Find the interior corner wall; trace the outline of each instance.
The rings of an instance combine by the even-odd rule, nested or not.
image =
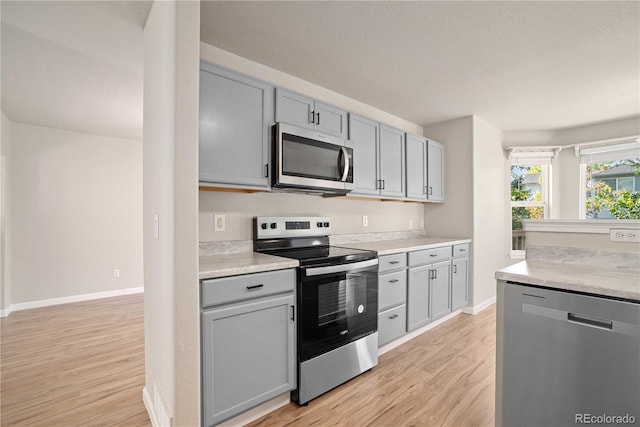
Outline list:
[[[13,123],[11,129],[11,298],[11,305],[51,299],[143,287],[142,257],[142,147],[139,141],[109,137],[17,123]],[[119,278],[114,277],[114,269],[119,269]]]
[[[10,161],[11,157],[11,132],[12,124],[5,115],[1,113],[0,135],[1,139],[0,187],[0,311],[6,315],[10,309],[11,300],[10,277],[10,250],[11,235],[10,202],[11,198],[10,193],[11,183],[10,185],[11,167]]]
[[[449,237],[471,238],[473,233],[473,184],[474,180],[473,171],[473,118],[471,116],[447,121],[425,127],[423,132],[427,138],[431,138],[444,144],[444,155],[445,159],[444,172],[445,203],[440,204],[424,204],[425,229],[428,236],[436,237],[440,236]]]
[[[496,291],[495,271],[504,267],[508,254],[507,238],[505,234],[505,225],[507,221],[505,205],[508,199],[505,181],[507,180],[506,167],[507,162],[502,145],[502,134],[501,130],[474,115],[473,120],[473,246],[473,293],[472,300],[474,305],[487,301],[495,297]]]
[[[198,178],[198,113],[200,2],[154,1],[144,31],[144,85],[143,200],[145,296],[145,402],[160,424],[183,425],[200,425],[200,393],[198,251]],[[154,233],[154,217],[159,225],[159,234]]]

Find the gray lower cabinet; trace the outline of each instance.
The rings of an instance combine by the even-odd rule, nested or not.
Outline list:
[[[450,273],[451,261],[444,261],[429,266],[431,271],[430,281],[431,299],[431,320],[435,320],[451,312],[451,278]]]
[[[406,311],[407,289],[407,278],[406,273],[407,257],[406,253],[379,256],[378,293],[378,343],[379,347],[392,341],[400,337],[406,333]]]
[[[444,145],[436,141],[430,140],[428,141],[427,156],[427,199],[431,201],[444,201]]]
[[[276,88],[276,112],[275,114],[276,122],[282,122],[347,139],[347,111],[338,108],[321,102],[297,93],[280,88]]]
[[[261,189],[269,188],[269,142],[270,128],[273,118],[273,87],[266,83],[202,62],[200,73],[199,136],[199,180],[201,185]]]
[[[468,302],[468,257],[462,257],[460,258],[454,258],[452,261],[451,285],[452,301],[452,310],[456,310],[463,307],[467,306]]]
[[[407,330],[411,331],[427,324],[431,321],[430,286],[430,282],[431,270],[429,265],[420,266],[408,269],[407,314]]]
[[[219,283],[215,280],[203,282],[203,286],[215,287],[219,284],[226,286],[236,286],[238,290],[226,289],[221,295],[227,296],[228,301],[236,300],[237,291],[245,291],[249,299],[203,309],[201,314],[202,354],[202,421],[205,426],[216,425],[270,399],[295,388],[295,303],[293,291],[295,271],[285,270],[273,275],[265,275],[265,281],[261,280],[261,274],[241,276]],[[274,278],[290,280],[289,292],[259,297],[254,293],[262,291],[254,283],[266,282],[263,288],[267,288]],[[277,288],[270,288],[267,292],[277,292]],[[210,299],[205,304],[216,303]]]

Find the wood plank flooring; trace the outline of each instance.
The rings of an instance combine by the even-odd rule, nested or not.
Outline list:
[[[1,348],[0,426],[151,426],[141,396],[144,379],[143,295],[132,295],[120,297],[21,311],[1,320]],[[463,314],[399,347],[381,356],[378,367],[312,401],[307,408],[290,404],[250,424],[254,426],[488,426],[494,423],[495,306],[473,316]]]
[[[300,407],[292,403],[251,423],[251,427],[276,426],[446,426],[494,426],[495,362],[495,305],[474,316],[462,314],[383,355],[379,359],[379,366],[322,396],[310,402],[309,407]]]
[[[143,294],[126,296],[19,311],[1,319],[0,370],[1,379],[0,394],[0,425],[5,426],[89,426],[93,425],[116,426],[151,426],[142,399],[142,390],[144,383],[144,357]]]

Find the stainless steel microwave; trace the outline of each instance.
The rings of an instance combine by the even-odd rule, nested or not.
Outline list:
[[[295,126],[282,123],[277,123],[274,127],[274,161],[273,188],[279,188],[309,190],[326,193],[347,193],[353,189],[353,145],[350,141]]]

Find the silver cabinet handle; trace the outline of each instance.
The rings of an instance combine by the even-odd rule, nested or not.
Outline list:
[[[320,114],[318,111],[316,114],[317,119],[316,122],[317,125],[320,125]]]
[[[394,314],[390,316],[389,315],[389,319],[393,320],[394,319],[398,317],[398,314]]]
[[[457,265],[454,264],[453,267],[453,273],[456,274],[457,274]]]
[[[428,188],[428,195],[432,195],[433,193],[432,188],[430,185]]]
[[[311,124],[315,124],[315,111],[311,111],[311,115],[310,122]]]
[[[265,175],[263,176],[268,177],[269,177],[269,168],[268,166],[270,165],[266,164],[265,165]]]

